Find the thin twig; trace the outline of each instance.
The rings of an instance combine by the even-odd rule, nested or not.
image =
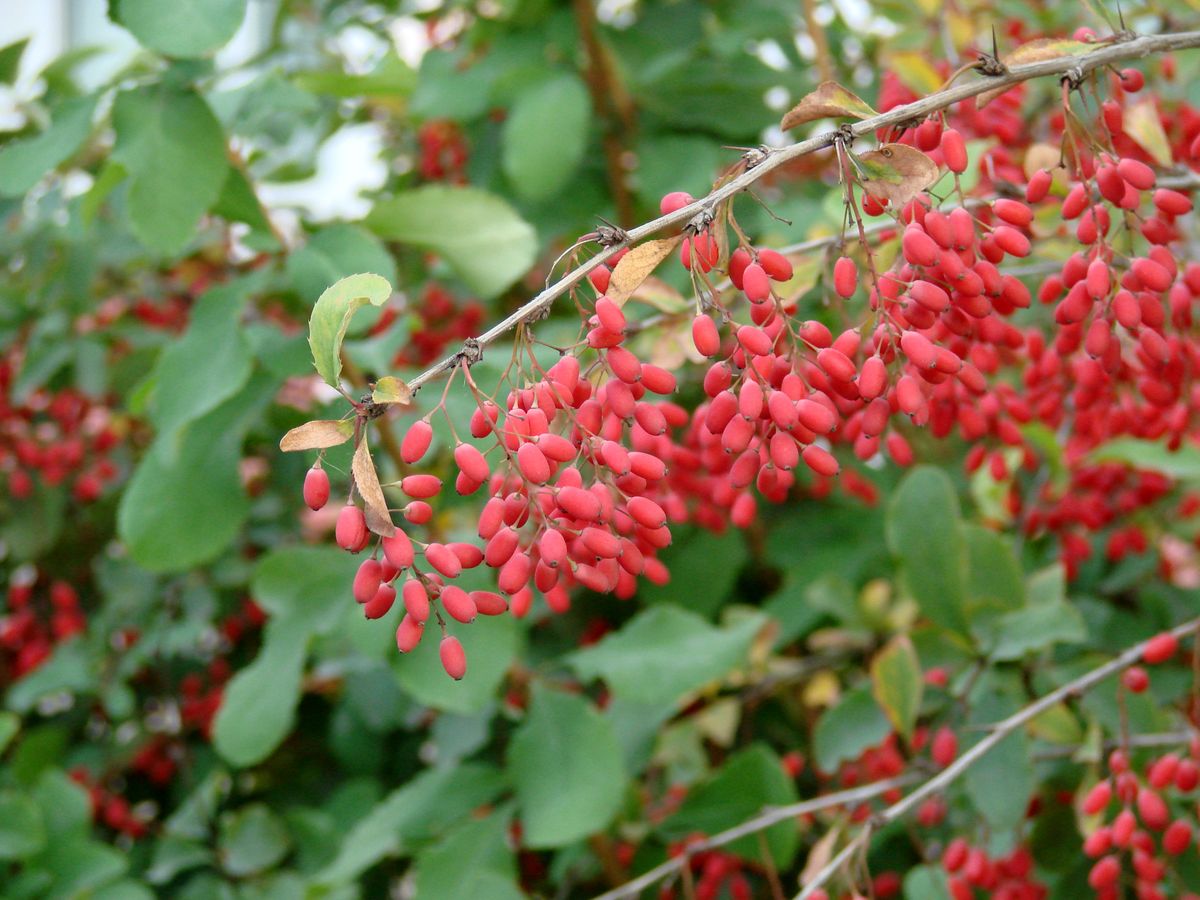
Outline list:
[[[767,174],[802,156],[830,147],[844,133],[857,137],[873,134],[876,130],[919,119],[990,90],[1011,86],[1028,80],[1073,72],[1085,74],[1127,60],[1200,46],[1200,30],[1171,34],[1146,36],[1103,45],[1085,55],[1064,57],[1010,67],[1006,74],[994,77],[982,77],[974,82],[952,86],[909,104],[899,106],[887,112],[784,147],[767,150],[757,164],[721,185],[706,196],[673,212],[645,223],[627,232],[626,240],[606,248],[573,270],[504,319],[474,339],[482,349],[520,324],[537,319],[593,269],[605,263],[624,246],[631,245],[663,230],[683,225],[702,212],[714,210],[718,204],[741,192]],[[456,353],[435,364],[408,382],[413,391],[456,366],[461,357]]]
[[[839,853],[806,884],[794,900],[806,900],[836,874],[855,853],[868,847],[871,832],[900,818],[927,798],[942,791],[1012,733],[1042,713],[1068,698],[1082,694],[1106,679],[1141,661],[1146,642],[1140,642],[1106,663],[1065,684],[993,726],[990,733],[935,776],[891,806],[871,818],[869,825],[848,842]],[[1171,633],[1180,638],[1200,631],[1200,617],[1174,628]]]
[[[670,859],[621,886],[597,896],[594,900],[616,900],[634,896],[663,878],[682,869],[691,856],[729,843],[764,830],[778,823],[844,805],[858,804],[918,780],[919,776],[915,772],[904,775],[797,803],[779,807],[769,807],[753,819],[703,840],[688,844],[684,853]]]

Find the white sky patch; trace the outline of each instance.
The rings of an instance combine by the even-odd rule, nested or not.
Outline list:
[[[262,200],[271,207],[303,208],[312,220],[356,219],[365,215],[371,208],[371,201],[362,196],[363,192],[377,190],[385,184],[387,177],[387,164],[382,160],[383,136],[381,128],[371,123],[344,126],[328,138],[317,153],[316,175],[304,181],[262,184],[259,189]]]

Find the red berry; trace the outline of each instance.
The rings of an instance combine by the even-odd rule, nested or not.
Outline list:
[[[1147,671],[1137,665],[1126,670],[1122,677],[1122,681],[1126,688],[1134,693],[1141,693],[1145,691],[1149,685],[1150,680]]]
[[[957,175],[965,172],[968,164],[968,158],[964,140],[962,136],[957,130],[951,128],[944,131],[941,138],[941,149],[948,168]]]
[[[419,461],[424,455],[430,446],[433,435],[433,430],[429,422],[422,419],[413,423],[406,432],[401,443],[401,456],[404,462],[410,464]]]
[[[458,639],[451,635],[445,635],[441,641],[439,651],[441,662],[448,675],[455,680],[461,680],[466,672],[466,657],[464,649]]]
[[[847,298],[852,297],[857,288],[858,271],[855,262],[850,257],[842,256],[836,262],[834,268],[834,285],[835,291],[840,297]]]
[[[1126,68],[1119,72],[1121,89],[1127,92],[1132,93],[1141,90],[1145,81],[1143,73],[1139,70],[1132,68]]]
[[[1164,632],[1150,639],[1143,647],[1142,658],[1147,664],[1156,665],[1167,661],[1174,657],[1178,650],[1178,639],[1169,632]]]
[[[356,553],[365,548],[370,538],[370,534],[366,524],[365,516],[362,510],[353,504],[347,504],[339,513],[335,528],[335,539],[338,545],[349,552]]]
[[[958,740],[953,730],[947,726],[943,726],[936,733],[931,744],[931,757],[935,764],[941,768],[949,766],[957,756]]]
[[[303,496],[305,504],[314,511],[319,510],[325,506],[330,496],[330,479],[324,469],[319,466],[314,466],[307,471],[303,486]]]

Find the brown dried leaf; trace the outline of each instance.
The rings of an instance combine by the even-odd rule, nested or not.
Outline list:
[[[1067,39],[1049,38],[1040,38],[1021,45],[1006,54],[1001,55],[1000,60],[1003,64],[1010,67],[1066,57],[1076,56],[1088,53],[1096,49],[1096,45]],[[1011,84],[979,94],[976,100],[976,106],[980,109],[1016,85]]]
[[[350,418],[346,420],[314,420],[292,429],[285,434],[280,442],[280,449],[285,452],[327,448],[337,446],[349,440],[353,433],[354,423]]]
[[[877,149],[852,157],[858,166],[862,188],[871,195],[888,200],[894,207],[902,206],[934,183],[939,175],[938,167],[930,157],[914,147],[896,143],[883,144]]]
[[[781,120],[781,128],[785,131],[808,122],[826,118],[848,118],[863,119],[875,115],[875,110],[855,94],[833,81],[824,81],[814,90],[801,99]]]
[[[680,243],[682,236],[648,241],[632,249],[622,257],[613,270],[606,296],[618,306],[622,306],[633,293],[651,274],[657,267]]]
[[[377,381],[372,392],[372,401],[377,404],[407,404],[411,402],[414,393],[405,382],[393,376],[384,376]]]
[[[1173,159],[1169,140],[1166,134],[1154,100],[1144,99],[1124,109],[1124,130],[1136,143],[1144,149],[1159,166],[1168,167],[1172,164]]]
[[[370,531],[383,537],[393,537],[396,529],[388,511],[388,508],[365,437],[357,446],[352,462],[352,471],[357,489],[363,499],[366,522]]]
[[[841,836],[841,826],[835,826],[817,841],[809,853],[803,870],[800,876],[800,884],[805,885],[814,878],[830,861],[833,857],[835,848]]]

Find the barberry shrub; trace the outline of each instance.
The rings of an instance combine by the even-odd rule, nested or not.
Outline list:
[[[107,12],[138,44],[137,58],[102,75],[70,53],[38,74],[20,42],[0,50],[19,128],[0,137],[0,238],[7,263],[0,314],[0,880],[6,896],[407,896],[1196,898],[1200,893],[1196,636],[1200,628],[1200,353],[1194,193],[1200,185],[1199,37],[1175,9],[993,9],[975,5],[811,9],[798,23],[793,2],[423,5],[192,0],[166,6],[119,0]]]

